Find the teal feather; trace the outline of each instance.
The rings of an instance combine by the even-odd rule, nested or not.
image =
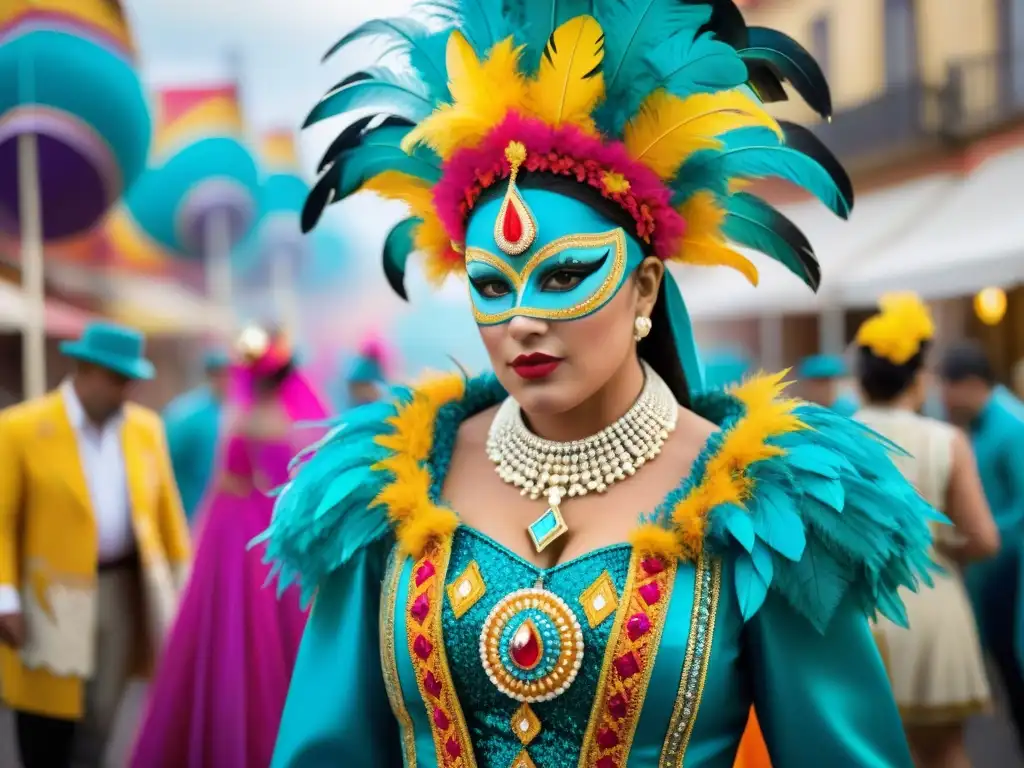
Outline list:
[[[435,101],[443,101],[449,98],[445,60],[446,45],[448,32],[432,32],[420,21],[406,16],[386,19],[372,19],[358,26],[333,45],[323,57],[325,61],[355,41],[375,37],[383,37],[393,44],[393,48],[406,54]]]
[[[852,187],[844,170],[838,179],[821,163],[822,158],[809,155],[800,149],[788,146],[770,129],[757,127],[738,129],[719,136],[724,146],[711,161],[715,166],[716,172],[730,178],[756,179],[770,177],[784,179],[810,192],[840,217],[847,218],[852,207]]]
[[[706,5],[688,5],[677,0],[595,0],[595,12],[605,34],[605,52],[603,67],[607,102],[595,113],[598,124],[606,133],[619,136],[626,122],[636,113],[644,99],[656,87],[656,80],[646,59],[647,55],[664,41],[679,35],[692,38],[700,27],[710,18],[711,8]]]
[[[744,528],[735,522],[736,506],[728,504],[711,509],[708,520],[708,546],[736,558],[737,598],[746,619],[750,617],[763,600],[758,579],[780,594],[818,629],[824,632],[839,605],[847,599],[869,616],[881,614],[898,623],[906,621],[899,590],[929,583],[935,566],[928,554],[931,543],[930,522],[945,520],[909,485],[892,462],[890,444],[859,424],[818,406],[800,405],[794,412],[807,428],[777,436],[768,442],[784,450],[783,455],[756,462],[747,469],[751,490],[745,513],[749,516],[756,539],[751,548],[734,533]],[[721,426],[726,434],[743,414],[736,414]],[[730,395],[720,394],[709,397],[732,399]]]
[[[433,111],[435,104],[423,82],[404,74],[399,74],[385,68],[373,67],[348,77],[327,93],[308,115],[302,127],[306,128],[327,119],[357,109],[372,109],[389,112],[419,123]]]
[[[683,33],[663,42],[646,55],[646,60],[654,75],[657,86],[683,99],[697,93],[707,93],[739,87],[747,80],[747,67],[732,47],[715,39],[709,32],[694,38]]]
[[[762,606],[768,594],[769,582],[758,572],[751,557],[739,557],[734,562],[735,588],[737,598],[743,620],[746,621],[753,617]]]
[[[809,242],[800,230],[788,218],[765,202],[748,193],[742,192],[730,196],[725,202],[726,216],[721,231],[730,240],[768,255],[788,269],[814,290],[819,288],[821,277],[820,267]]]
[[[300,218],[302,231],[308,232],[315,226],[327,205],[347,197],[359,190],[369,179],[385,171],[399,171],[434,184],[441,178],[441,162],[435,153],[425,146],[419,146],[410,154],[401,149],[401,142],[410,130],[408,124],[399,125],[390,118],[378,127],[363,131],[359,137],[345,144],[307,196]],[[358,122],[349,128],[358,126]]]
[[[342,423],[320,442],[315,453],[303,462],[276,501],[270,527],[250,544],[266,543],[265,562],[274,563],[279,592],[295,582],[300,584],[304,603],[310,600],[318,584],[328,573],[344,564],[358,550],[388,535],[389,523],[385,508],[371,502],[390,477],[388,473],[374,468],[382,456],[376,438],[391,431],[386,419],[396,414],[398,403],[408,396],[408,390],[396,388],[396,399],[357,408],[346,414]]]
[[[831,116],[832,106],[830,90],[821,68],[812,55],[801,45],[784,33],[763,27],[749,27],[747,31],[747,45],[738,52],[751,72],[751,78],[755,83],[762,82],[762,88],[767,75],[780,82],[789,82],[811,108],[825,119]]]
[[[750,552],[754,545],[756,538],[752,521],[746,510],[734,505],[725,505],[719,509],[718,514],[722,515],[722,522],[725,528],[729,533],[746,551]]]
[[[420,6],[432,10],[445,22],[460,29],[479,57],[485,57],[494,45],[512,35],[513,28],[504,12],[503,3],[492,0],[429,0]]]
[[[407,263],[410,256],[415,249],[414,242],[414,234],[416,227],[422,223],[421,219],[413,217],[404,220],[395,226],[388,234],[383,249],[383,269],[387,280],[392,290],[405,300],[408,298],[404,282]]]

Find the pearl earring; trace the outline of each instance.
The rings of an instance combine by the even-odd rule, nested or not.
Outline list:
[[[637,316],[634,322],[634,338],[636,341],[640,341],[648,336],[652,327],[652,322],[649,317],[643,316]]]

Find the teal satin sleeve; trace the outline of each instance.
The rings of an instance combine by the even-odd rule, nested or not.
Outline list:
[[[381,587],[390,541],[382,541],[359,551],[346,566],[332,573],[319,588],[299,652],[283,714],[271,768],[332,768],[341,764],[349,768],[389,768],[402,765],[399,732],[388,702],[381,666],[379,646],[379,608]]]
[[[771,593],[759,613],[747,624],[744,651],[752,679],[754,703],[772,762],[776,766],[804,766],[828,764],[829,768],[912,768],[913,764],[890,685],[867,620],[850,605],[840,605],[825,635],[818,632],[775,593]]]

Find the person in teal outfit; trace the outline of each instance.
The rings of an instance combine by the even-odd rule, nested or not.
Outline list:
[[[312,605],[271,765],[278,768],[414,766],[418,768],[732,767],[753,708],[773,765],[842,768],[911,768],[911,757],[868,617],[878,612],[903,621],[899,590],[929,580],[929,522],[940,517],[900,475],[883,440],[833,411],[783,397],[782,375],[753,377],[734,390],[705,390],[701,361],[678,285],[665,261],[730,264],[755,279],[753,268],[729,243],[766,247],[816,288],[821,273],[805,236],[739,181],[779,175],[808,188],[845,216],[853,203],[851,185],[839,162],[807,130],[774,122],[755,94],[784,94],[779,78],[797,58],[812,102],[827,101],[827,87],[805,51],[784,35],[746,27],[734,3],[464,3],[454,0],[430,25],[407,19],[367,23],[343,41],[391,33],[408,52],[413,73],[378,68],[353,76],[318,103],[309,124],[376,102],[388,117],[357,115],[328,152],[304,210],[304,227],[313,227],[326,204],[362,189],[406,201],[412,211],[384,240],[384,272],[400,295],[409,254],[422,253],[430,276],[465,273],[472,312],[494,371],[475,378],[453,374],[394,389],[381,401],[353,409],[309,453],[279,497],[264,541],[280,587],[298,582]]]
[[[1024,747],[1024,654],[1020,651],[1024,638],[1024,611],[1022,586],[1021,547],[1024,530],[1024,405],[1008,390],[998,384],[991,364],[983,348],[974,343],[957,346],[947,351],[940,368],[945,409],[953,422],[968,430],[972,440],[982,484],[1003,543],[1002,551],[992,560],[971,565],[966,571],[965,579],[978,622],[982,641],[997,664],[1019,741]]]
[[[723,349],[707,354],[704,363],[704,369],[705,385],[710,388],[723,388],[738,384],[749,374],[751,366],[748,356],[740,350]]]
[[[166,406],[163,416],[174,473],[188,519],[192,521],[211,477],[219,444],[222,409],[226,389],[229,360],[227,353],[218,349],[209,351],[204,358],[204,371],[206,379],[204,384],[177,397]]]
[[[351,408],[377,401],[381,398],[387,381],[384,368],[385,349],[383,343],[375,338],[362,343],[358,353],[351,359],[342,359],[342,381],[337,393],[335,406],[340,413]]]
[[[797,374],[801,381],[805,397],[810,401],[829,408],[845,416],[851,416],[859,409],[859,400],[847,389],[841,388],[841,382],[849,373],[845,360],[840,355],[819,354],[803,358],[798,365]]]

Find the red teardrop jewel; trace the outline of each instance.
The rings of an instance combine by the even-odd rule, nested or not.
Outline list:
[[[517,244],[521,238],[523,233],[523,228],[522,221],[514,203],[514,198],[510,195],[505,211],[504,219],[502,225],[502,232],[506,240],[512,244]]]
[[[525,670],[530,670],[537,666],[543,654],[543,647],[539,633],[531,620],[526,620],[515,633],[510,642],[509,653],[511,658],[516,665]]]

